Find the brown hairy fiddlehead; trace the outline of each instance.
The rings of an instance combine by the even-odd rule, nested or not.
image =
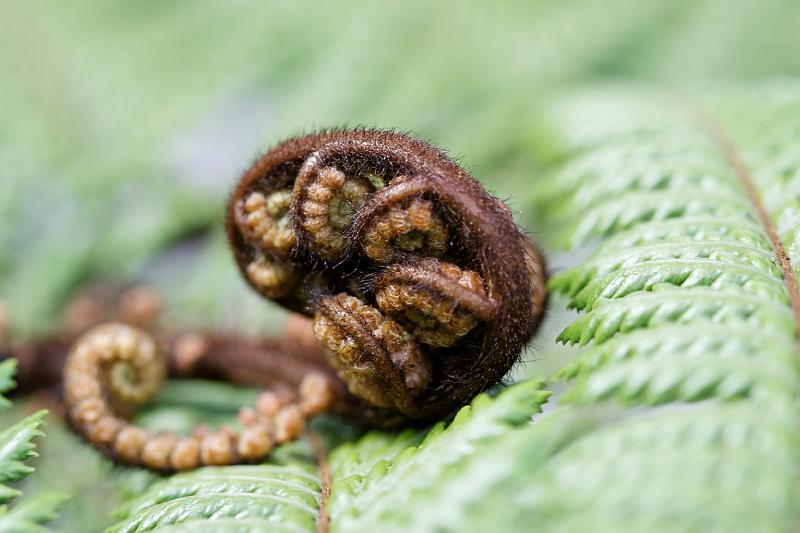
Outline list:
[[[434,418],[465,403],[480,391],[500,380],[515,362],[541,319],[545,295],[542,257],[519,230],[504,203],[488,194],[475,179],[434,146],[398,133],[372,130],[330,131],[287,140],[256,161],[241,178],[228,204],[227,227],[231,247],[243,276],[256,291],[313,320],[313,332],[330,364],[351,394],[348,410],[371,422],[383,425]]]
[[[430,420],[450,412],[498,381],[511,369],[541,320],[546,296],[544,262],[534,245],[521,233],[504,203],[488,194],[477,181],[433,146],[404,135],[383,130],[328,131],[285,141],[257,160],[240,179],[227,206],[226,226],[231,250],[244,279],[260,294],[297,313],[290,316],[284,338],[254,341],[212,332],[147,334],[141,327],[153,328],[158,300],[144,293],[128,295],[125,312],[109,313],[118,322],[97,326],[99,310],[89,301],[74,306],[67,336],[28,350],[22,376],[36,382],[34,369],[80,331],[88,330],[74,342],[64,365],[63,383],[70,423],[89,441],[116,461],[166,471],[261,460],[275,444],[299,438],[309,417],[322,412],[334,412],[381,426]],[[243,408],[239,415],[243,429],[196,430],[192,435],[156,434],[128,422],[134,411],[156,393],[165,374],[181,377],[207,377],[266,387],[255,406]]]

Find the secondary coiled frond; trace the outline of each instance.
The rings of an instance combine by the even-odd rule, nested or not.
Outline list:
[[[278,394],[267,392],[260,397],[255,409],[244,409],[240,416],[245,427],[239,432],[224,428],[214,432],[200,430],[191,435],[182,436],[171,432],[155,433],[127,421],[135,408],[148,402],[157,392],[166,374],[167,362],[153,338],[142,330],[121,324],[106,324],[90,330],[76,343],[67,359],[64,370],[64,391],[70,421],[86,439],[113,458],[125,464],[145,466],[157,470],[188,470],[203,465],[221,465],[261,460],[275,444],[295,440],[303,431],[306,418],[330,408],[335,396],[327,376],[316,373],[307,373],[296,393]]]

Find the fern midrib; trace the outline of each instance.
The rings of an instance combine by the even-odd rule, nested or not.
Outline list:
[[[331,484],[330,469],[327,457],[327,452],[326,447],[319,436],[313,432],[309,432],[309,440],[317,461],[320,482],[319,505],[316,523],[317,523],[317,533],[328,533],[330,526],[330,520],[328,512],[328,503],[331,491]]]
[[[702,124],[719,147],[723,155],[739,179],[772,245],[776,261],[782,273],[783,279],[790,297],[791,304],[795,325],[795,339],[798,355],[800,354],[800,294],[792,265],[781,239],[756,187],[751,171],[731,137],[714,117],[698,107],[697,111]]]

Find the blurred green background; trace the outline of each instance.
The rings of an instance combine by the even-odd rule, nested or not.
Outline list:
[[[281,138],[330,125],[365,125],[409,130],[449,150],[501,197],[509,198],[529,231],[544,231],[526,205],[544,166],[559,148],[537,112],[553,92],[592,81],[637,78],[684,87],[703,81],[720,82],[796,73],[800,67],[800,3],[789,0],[556,1],[456,2],[303,2],[191,1],[145,2],[97,1],[67,2],[35,0],[0,2],[0,294],[12,310],[15,330],[23,335],[50,330],[56,311],[77,285],[99,277],[150,277],[170,295],[169,311],[176,320],[240,322],[229,313],[244,291],[225,297],[230,287],[242,289],[219,240],[222,206],[232,183],[258,152]],[[193,247],[175,248],[190,237]],[[160,260],[176,248],[181,254]]]
[[[133,2],[89,0],[79,2],[0,0],[0,298],[9,308],[15,338],[24,339],[56,329],[62,305],[78,288],[103,279],[141,280],[156,285],[164,296],[168,321],[181,326],[209,325],[266,333],[276,330],[278,311],[249,294],[228,257],[221,231],[222,206],[237,176],[257,154],[281,138],[331,125],[366,125],[412,131],[448,150],[499,196],[509,200],[523,227],[546,240],[548,228],[533,209],[537,189],[546,186],[547,168],[561,156],[560,142],[543,116],[555,96],[586,85],[639,82],[689,91],[701,85],[725,85],[800,73],[800,3],[795,0],[612,0],[312,2],[206,1]],[[114,502],[105,465],[51,420],[40,470],[31,485],[63,487],[77,495],[62,518],[64,527],[87,532],[108,523],[103,517]],[[576,259],[550,250],[556,269]],[[546,350],[553,341],[547,330],[539,342]]]

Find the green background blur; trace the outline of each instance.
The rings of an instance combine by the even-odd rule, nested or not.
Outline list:
[[[706,84],[725,85],[800,73],[800,2],[793,0],[738,1],[734,0],[606,0],[334,2],[166,1],[0,1],[0,297],[8,306],[16,339],[54,330],[63,304],[78,288],[102,279],[142,280],[158,286],[165,298],[167,320],[178,326],[206,325],[262,332],[276,330],[278,311],[249,294],[228,257],[221,231],[222,208],[229,188],[257,154],[281,138],[326,126],[361,125],[406,129],[449,150],[498,196],[509,199],[522,225],[536,236],[548,233],[532,208],[537,190],[560,153],[560,143],[542,116],[553,96],[590,84],[644,82],[672,87],[680,93]],[[29,490],[55,485],[79,495],[65,511],[62,526],[87,532],[108,523],[104,517],[114,501],[106,466],[51,421],[40,471],[29,484]],[[556,267],[572,260],[550,251]]]

